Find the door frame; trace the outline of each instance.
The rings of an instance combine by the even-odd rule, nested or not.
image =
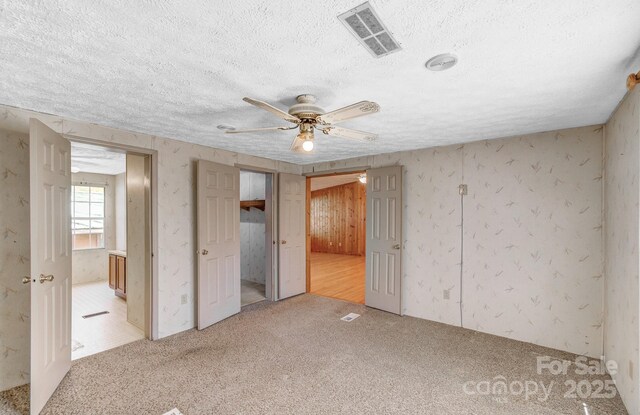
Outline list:
[[[61,134],[67,139],[73,142],[89,144],[105,148],[119,150],[126,154],[135,154],[150,157],[151,173],[150,188],[151,196],[150,205],[151,225],[149,238],[150,244],[150,252],[151,258],[150,265],[151,269],[147,277],[148,279],[147,284],[148,288],[145,297],[149,300],[145,311],[150,316],[145,323],[145,337],[151,340],[156,340],[159,338],[158,331],[158,297],[159,293],[158,274],[159,269],[157,252],[158,242],[158,151],[124,144],[108,142],[104,141],[71,134]]]
[[[368,166],[363,166],[359,167],[326,171],[307,173],[302,173],[306,178],[306,193],[305,204],[306,218],[305,222],[306,244],[306,293],[310,293],[311,287],[311,231],[310,227],[311,209],[311,179],[315,178],[353,174],[366,174],[366,170],[372,168]]]
[[[265,217],[265,239],[271,241],[265,247],[265,256],[267,275],[265,275],[265,296],[268,301],[279,301],[278,266],[278,257],[279,247],[277,243],[279,239],[278,230],[278,171],[271,169],[236,163],[234,166],[242,171],[265,174],[267,182],[265,186],[265,215],[270,215],[270,222]]]

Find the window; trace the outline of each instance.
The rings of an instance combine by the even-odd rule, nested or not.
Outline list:
[[[104,222],[105,202],[104,200],[105,188],[100,186],[73,185],[71,194],[72,238],[73,250],[95,249],[104,248]]]

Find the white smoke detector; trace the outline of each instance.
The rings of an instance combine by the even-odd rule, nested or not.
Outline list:
[[[459,59],[454,55],[449,53],[445,53],[433,57],[428,60],[425,64],[426,68],[432,71],[442,71],[447,70],[456,65]]]

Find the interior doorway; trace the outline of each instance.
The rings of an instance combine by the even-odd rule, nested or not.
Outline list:
[[[308,292],[319,295],[361,304],[365,303],[366,230],[366,175],[364,171],[307,178],[307,221],[308,225],[307,252],[309,256],[308,273]]]
[[[241,307],[265,300],[273,300],[272,273],[273,243],[273,216],[273,196],[273,174],[263,172],[241,169],[240,174],[240,230]]]
[[[72,300],[72,360],[78,359],[138,340],[149,337],[150,305],[151,247],[151,156],[82,142],[71,142],[71,184],[72,282],[71,294]]]

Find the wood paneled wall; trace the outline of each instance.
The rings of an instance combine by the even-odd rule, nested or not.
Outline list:
[[[365,185],[359,182],[355,182],[311,192],[310,220],[311,252],[320,252],[353,255],[365,255],[366,227],[366,194]]]

